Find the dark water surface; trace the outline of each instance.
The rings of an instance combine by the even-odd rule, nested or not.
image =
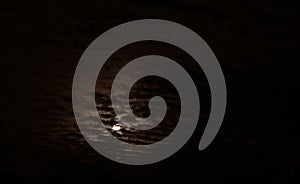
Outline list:
[[[46,2],[40,1],[0,2],[0,23],[1,71],[0,75],[2,96],[0,134],[0,176],[11,180],[24,181],[53,182],[62,181],[75,183],[92,181],[93,182],[124,183],[189,182],[194,180],[215,179],[232,180],[242,177],[246,180],[256,180],[259,176],[268,181],[279,180],[287,181],[299,178],[300,155],[299,146],[299,135],[296,128],[299,121],[293,118],[299,108],[291,108],[289,102],[297,102],[293,95],[299,92],[297,73],[299,71],[298,57],[294,57],[299,49],[300,20],[297,5],[269,3],[259,1],[226,1],[222,2],[212,1],[200,1],[196,2],[179,0],[171,1],[139,1],[131,0],[118,2],[108,1],[52,1]],[[92,149],[84,139],[76,124],[72,108],[71,94],[73,76],[80,57],[86,48],[95,38],[108,29],[125,22],[144,18],[156,18],[170,20],[185,25],[200,35],[209,45],[217,57],[224,72],[227,85],[228,97],[227,111],[221,130],[211,145],[204,151],[198,151],[197,147],[209,113],[209,92],[206,80],[201,71],[189,64],[191,75],[201,76],[197,82],[201,100],[201,114],[198,127],[191,139],[178,153],[159,163],[143,166],[128,166],[108,160]],[[104,70],[109,74],[123,62],[127,62],[136,54],[155,53],[167,56],[183,64],[190,63],[191,59],[167,45],[148,43],[144,46],[139,44],[119,52],[111,59],[113,64]],[[168,121],[170,125],[153,134],[135,139],[115,134],[123,140],[139,144],[155,141],[172,129],[172,121]],[[96,99],[98,103],[99,112],[107,121],[108,126],[113,127],[111,109],[101,109],[101,97],[109,92],[98,86]],[[170,101],[176,103],[171,94]]]

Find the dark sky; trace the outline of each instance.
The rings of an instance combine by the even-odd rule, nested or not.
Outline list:
[[[146,183],[176,181],[184,181],[221,178],[232,180],[242,176],[245,180],[255,180],[259,177],[274,181],[284,181],[298,179],[300,162],[299,135],[296,128],[299,121],[294,116],[298,114],[299,80],[299,65],[298,61],[300,21],[297,5],[285,2],[277,3],[258,1],[189,1],[184,0],[162,1],[157,0],[147,1],[128,0],[120,1],[54,1],[0,1],[0,7],[1,89],[0,154],[0,174],[9,180],[24,181],[50,182],[59,181],[74,182],[91,181],[119,183]],[[159,163],[143,166],[129,166],[116,163],[105,158],[92,149],[84,139],[77,127],[73,113],[71,98],[71,88],[75,69],[80,57],[88,45],[99,35],[110,28],[126,22],[146,18],[165,19],[179,23],[193,30],[205,40],[218,58],[226,79],[228,94],[227,110],[221,130],[211,145],[205,150],[201,152],[197,150],[199,135],[194,135],[184,148],[171,157]]]

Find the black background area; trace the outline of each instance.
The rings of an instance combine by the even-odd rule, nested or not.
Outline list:
[[[2,178],[17,181],[55,182],[60,181],[75,183],[92,181],[114,183],[202,182],[206,179],[236,180],[242,176],[241,182],[262,178],[268,181],[287,181],[299,179],[299,135],[297,127],[299,81],[297,76],[299,69],[298,57],[300,32],[298,8],[296,4],[282,2],[276,3],[265,1],[198,1],[184,0],[162,1],[155,0],[149,1],[126,0],[122,1],[55,1],[39,1],[1,1],[0,6],[1,90],[0,154],[0,173]],[[207,42],[218,58],[226,79],[228,95],[226,115],[220,131],[210,146],[202,152],[197,150],[199,138],[197,133],[181,150],[171,157],[156,164],[141,166],[129,166],[116,163],[105,158],[92,149],[82,136],[76,124],[72,110],[71,91],[73,75],[80,57],[86,48],[95,38],[108,29],[125,22],[145,18],[165,19],[179,23],[195,31]]]

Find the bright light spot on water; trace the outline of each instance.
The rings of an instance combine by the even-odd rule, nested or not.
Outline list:
[[[119,131],[121,128],[120,124],[115,124],[112,128],[113,131]]]

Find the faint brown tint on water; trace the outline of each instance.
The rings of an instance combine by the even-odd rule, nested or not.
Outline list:
[[[166,43],[155,41],[143,41],[130,44],[116,51],[105,63],[99,75],[96,87],[96,101],[100,116],[106,127],[112,134],[121,140],[127,142],[134,144],[150,144],[161,140],[170,134],[177,125],[180,114],[180,98],[175,86],[174,86],[168,81],[159,77],[149,76],[137,81],[133,86],[129,97],[123,96],[127,92],[123,91],[118,92],[119,95],[118,100],[129,100],[133,113],[139,117],[147,117],[150,112],[148,106],[149,99],[155,96],[161,96],[167,104],[167,111],[165,116],[160,124],[153,128],[148,130],[138,130],[130,127],[130,121],[128,126],[122,124],[123,117],[126,117],[129,112],[124,111],[119,117],[116,117],[112,107],[110,98],[111,92],[111,88],[114,78],[122,67],[126,67],[126,64],[133,60],[133,59],[147,55],[159,55],[169,57],[183,66],[187,71],[191,73],[195,80],[199,85],[198,90],[201,89],[202,93],[206,95],[206,99],[210,98],[208,91],[210,89],[203,89],[207,82],[199,65],[194,61],[192,57],[178,47]],[[117,126],[121,126],[120,130],[113,130]],[[184,123],[188,123],[192,120],[187,119]],[[126,77],[123,82],[126,83]],[[207,106],[205,110],[210,109]]]

